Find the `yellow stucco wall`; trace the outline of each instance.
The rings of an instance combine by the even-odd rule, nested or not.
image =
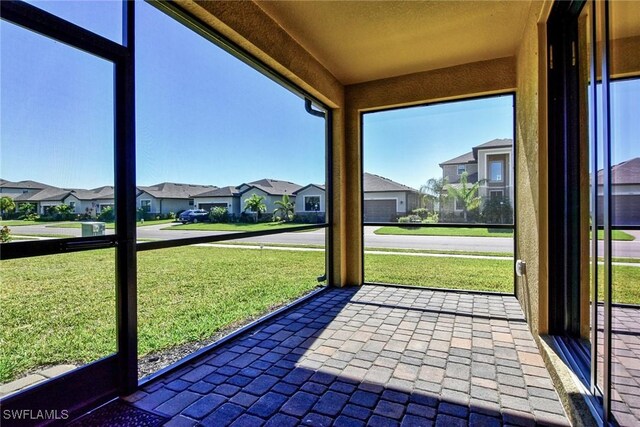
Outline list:
[[[517,193],[515,202],[517,206],[516,223],[517,231],[516,256],[527,263],[526,275],[516,280],[516,294],[523,308],[533,334],[547,333],[548,327],[548,279],[547,256],[548,251],[547,232],[547,182],[546,77],[546,38],[545,23],[550,7],[549,2],[533,2],[517,57],[516,139],[516,159]]]

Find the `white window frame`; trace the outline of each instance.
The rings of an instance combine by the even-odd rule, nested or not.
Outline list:
[[[465,164],[459,164],[461,165],[457,165],[457,176],[461,176],[464,172],[467,172],[467,168]],[[460,171],[461,169],[462,167],[462,172]]]
[[[152,201],[151,199],[140,199],[140,207],[141,209],[144,208],[144,202],[148,202],[149,209],[149,213],[151,211]]]
[[[318,198],[318,210],[317,212],[321,212],[321,196],[319,195],[304,195],[303,198],[303,211],[306,212],[315,212],[317,211],[310,211],[306,210],[306,200],[307,198],[316,197]]]

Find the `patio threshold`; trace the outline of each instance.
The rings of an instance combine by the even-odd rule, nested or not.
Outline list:
[[[457,293],[428,289],[365,285],[357,288],[330,288],[251,326],[190,358],[188,362],[147,379],[139,391],[118,401],[121,410],[155,420],[156,425],[209,425],[213,426],[362,425],[570,425],[515,296]],[[113,412],[107,404],[102,410]]]

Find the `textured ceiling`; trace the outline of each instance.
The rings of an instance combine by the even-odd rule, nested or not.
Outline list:
[[[525,26],[530,4],[530,0],[512,1],[268,1],[255,0],[258,5],[344,84],[350,84],[441,68],[473,62],[515,55]]]

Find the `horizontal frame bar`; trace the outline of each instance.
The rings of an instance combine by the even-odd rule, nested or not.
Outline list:
[[[21,1],[7,0],[1,0],[0,4],[1,18],[40,34],[113,62],[117,62],[129,56],[128,48],[104,37],[99,35],[30,4]]]
[[[151,250],[163,249],[175,247],[187,246],[196,244],[217,242],[263,236],[281,234],[300,231],[322,229],[329,228],[329,224],[319,224],[305,225],[276,230],[268,230],[251,232],[231,233],[207,236],[147,242],[137,244],[137,252]]]
[[[6,260],[37,256],[41,256],[80,251],[116,247],[117,245],[117,235],[81,237],[74,238],[28,241],[2,244],[0,247],[0,260]]]
[[[515,224],[495,224],[473,223],[468,224],[460,223],[437,223],[433,224],[429,223],[407,223],[385,222],[363,222],[363,226],[392,226],[401,227],[424,228],[483,228],[506,229],[515,229]]]

